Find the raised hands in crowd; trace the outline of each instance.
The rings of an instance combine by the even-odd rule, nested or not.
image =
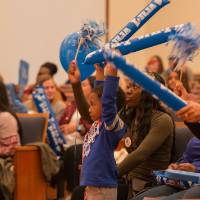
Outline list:
[[[200,120],[200,104],[193,101],[192,102],[189,94],[186,90],[181,82],[179,82],[181,81],[177,82],[174,88],[174,91],[178,96],[187,101],[187,105],[183,108],[181,109],[176,113],[177,117],[178,117],[187,122],[199,122]]]

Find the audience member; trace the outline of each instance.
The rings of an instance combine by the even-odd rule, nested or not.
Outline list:
[[[81,119],[80,115],[79,115],[75,101],[68,102],[70,101],[68,100],[67,106],[64,113],[61,118],[59,123],[61,131],[63,132],[67,141],[67,144],[68,146],[76,144],[82,144],[83,142],[83,136],[87,131],[90,126],[85,120]],[[88,79],[84,80],[81,84],[84,96],[85,96],[87,100],[92,90],[94,83],[94,77],[89,77]]]
[[[0,157],[4,156],[2,157],[13,155],[15,151],[15,147],[19,145],[20,145],[21,126],[20,125],[19,121],[16,115],[12,110],[10,106],[9,101],[4,83],[1,80],[0,82],[0,128]]]
[[[147,63],[146,70],[148,72],[152,72],[156,73],[161,74],[164,72],[164,68],[162,58],[160,56],[156,55],[155,55],[151,57]]]
[[[58,69],[58,68],[55,64],[50,62],[47,62],[41,65],[37,75],[37,79],[42,75],[47,74],[51,76],[52,77],[57,73]],[[37,80],[36,81],[37,83]]]
[[[43,80],[43,75],[48,75],[52,77],[53,79],[53,76],[57,73],[57,69],[58,70],[56,65],[55,64],[50,62],[47,62],[41,65],[36,77],[36,82],[34,84],[28,85],[25,89],[24,94],[22,98],[23,101],[26,101],[32,98],[30,97],[32,92],[33,92],[35,86],[39,83],[42,78]]]
[[[183,84],[187,91],[190,92],[190,86],[193,79],[193,77],[191,69],[186,66],[183,66],[181,70],[182,70],[182,72],[177,70],[176,70],[176,66],[178,65],[179,60],[178,58],[174,56],[170,56],[168,59],[168,68],[163,74],[166,80],[170,79],[168,78],[172,71],[173,72],[176,71],[176,73],[177,74],[173,73],[172,74],[172,76],[175,78],[180,80]]]
[[[120,176],[124,175],[129,174],[129,179],[131,183],[131,196],[134,195],[144,189],[144,188],[153,184],[153,181],[151,173],[154,170],[162,168],[163,169],[167,167],[170,162],[172,150],[173,143],[174,125],[173,120],[171,117],[160,104],[158,100],[152,97],[148,92],[144,91],[141,87],[134,83],[130,81],[126,91],[126,107],[125,105],[121,112],[122,120],[128,125],[129,129],[126,137],[125,138],[125,146],[128,150],[129,154],[118,166]],[[164,84],[164,80],[159,75],[155,73],[150,73],[154,78]]]
[[[185,151],[182,156],[180,160],[179,160],[175,163],[170,164],[167,169],[175,170],[179,170],[189,172],[200,172],[200,140],[197,138],[193,137],[188,143]],[[169,200],[180,199],[184,198],[193,199],[197,194],[197,190],[194,194],[194,188],[190,189],[182,189],[179,187],[167,185],[161,185],[148,190],[139,195],[135,198],[132,200],[141,200],[145,197],[162,197],[163,200]],[[198,193],[198,198],[200,198],[200,189]],[[193,192],[190,191],[192,190]]]
[[[44,91],[50,103],[55,114],[57,120],[59,121],[64,112],[64,111],[66,107],[65,103],[63,101],[61,96],[59,92],[56,88],[57,88],[55,82],[50,75],[44,74],[46,75],[41,75],[39,80],[38,81],[38,85],[42,85],[44,87]],[[36,106],[35,105],[32,99],[28,101],[27,100],[26,104],[31,111],[37,112]]]

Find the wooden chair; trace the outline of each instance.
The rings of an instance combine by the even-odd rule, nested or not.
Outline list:
[[[24,145],[34,142],[42,142],[46,143],[46,138],[48,122],[48,114],[46,113],[36,113],[32,114],[21,113],[17,114],[18,117],[22,127],[22,132],[21,144]]]
[[[22,139],[22,144],[26,146],[21,146],[16,148],[16,152],[14,158],[15,173],[16,179],[16,183],[14,197],[15,200],[36,200],[34,199],[41,200],[46,200],[47,192],[47,183],[43,174],[41,164],[40,153],[38,148],[34,146],[27,146],[25,145],[30,142],[46,142],[46,136],[48,121],[48,114],[40,113],[35,114],[17,114],[18,118],[21,123],[23,132]]]
[[[35,146],[20,146],[22,147],[17,147],[16,152],[14,157],[15,175],[15,186],[14,199],[17,200],[36,200],[34,199],[41,200],[46,200],[46,181],[42,171],[41,165],[40,154],[39,149]]]

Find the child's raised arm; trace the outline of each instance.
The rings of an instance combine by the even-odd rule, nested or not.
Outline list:
[[[73,60],[70,64],[68,72],[68,77],[72,86],[75,99],[77,107],[78,110],[82,118],[88,122],[89,123],[93,123],[93,121],[90,116],[89,113],[88,108],[89,110],[89,106],[85,97],[83,93],[83,91],[81,85],[81,77],[79,69],[75,60]]]
[[[100,64],[95,64],[94,66],[96,71],[96,75],[95,80],[94,87],[96,87],[100,85],[104,85],[104,77],[105,79],[104,74],[104,68],[99,65]]]
[[[104,74],[104,68],[99,65],[100,64],[95,64],[94,67],[95,65],[96,75],[96,80],[99,81],[104,81],[104,77],[105,79]]]
[[[124,124],[117,114],[117,105],[116,107],[117,93],[118,89],[119,77],[117,77],[117,71],[115,67],[110,64],[107,64],[106,67],[106,73],[107,75],[105,80],[103,93],[102,100],[102,118],[105,128],[109,131],[117,131],[123,128]]]

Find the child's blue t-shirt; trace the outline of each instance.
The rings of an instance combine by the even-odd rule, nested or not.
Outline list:
[[[84,186],[109,187],[117,187],[117,179],[118,173],[116,163],[114,157],[114,152],[119,142],[122,138],[126,131],[126,127],[122,121],[119,117],[117,113],[116,102],[116,97],[118,86],[119,78],[110,76],[108,76],[105,81],[102,99],[102,116],[100,121],[95,121],[89,131],[86,135],[84,139],[83,150],[83,163],[81,173],[81,180],[80,184]]]

